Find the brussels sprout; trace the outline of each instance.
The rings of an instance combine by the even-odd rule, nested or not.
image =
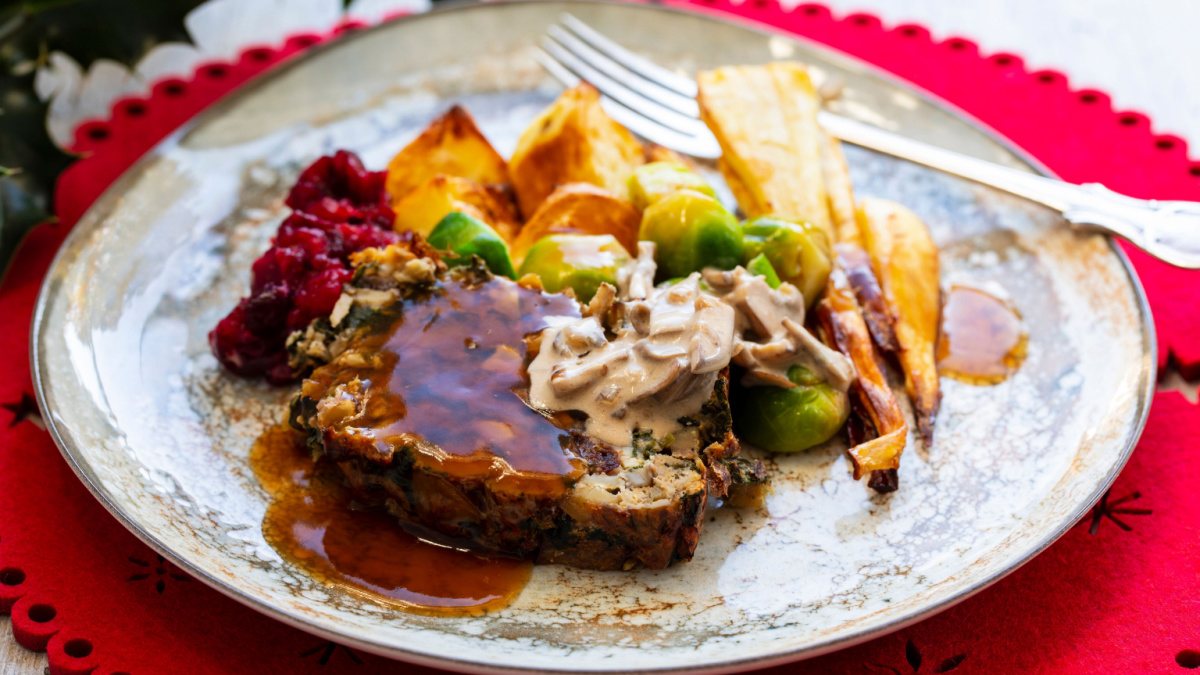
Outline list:
[[[716,198],[716,194],[712,187],[699,176],[682,165],[672,162],[652,162],[638,167],[629,178],[629,188],[630,198],[636,208],[642,211],[667,196],[679,190],[687,189]]]
[[[824,442],[836,434],[845,422],[849,413],[849,401],[845,393],[827,384],[803,366],[795,365],[788,370],[788,378],[798,387],[791,389],[769,386],[744,388],[731,398],[736,432],[741,439],[765,450],[782,453],[799,452]]]
[[[507,245],[497,232],[486,224],[470,216],[460,212],[450,212],[434,228],[427,238],[429,245],[441,251],[448,251],[456,255],[446,257],[447,266],[469,265],[472,254],[479,256],[493,273],[515,279],[515,273]]]
[[[570,286],[582,302],[589,302],[602,282],[617,286],[617,272],[629,259],[629,254],[612,235],[557,234],[543,237],[530,248],[520,268],[520,276],[531,273],[539,276],[545,289],[550,292],[556,292]]]
[[[741,263],[743,235],[738,221],[713,197],[690,190],[680,190],[662,198],[644,211],[638,239],[656,242],[657,249],[658,279],[684,276],[707,267],[731,269]]]
[[[765,255],[782,281],[793,284],[802,292],[807,305],[811,306],[823,291],[832,266],[831,243],[826,235],[819,227],[808,222],[787,220],[774,216],[763,216],[743,223],[744,239],[743,259],[748,262],[761,255]]]
[[[771,263],[764,254],[759,254],[746,263],[745,269],[754,275],[763,276],[768,286],[773,289],[777,289],[782,283],[776,271]]]

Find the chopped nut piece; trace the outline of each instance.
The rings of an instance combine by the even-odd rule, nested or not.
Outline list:
[[[605,282],[600,285],[592,299],[584,309],[582,314],[586,317],[595,317],[602,321],[604,321],[616,297],[616,289],[610,284]]]

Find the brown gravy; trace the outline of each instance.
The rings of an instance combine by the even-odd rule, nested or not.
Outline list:
[[[1028,338],[1020,315],[1011,303],[977,288],[966,286],[953,286],[947,295],[942,314],[942,330],[937,349],[938,369],[940,374],[974,385],[991,385],[1003,382],[1019,369],[1025,358]]]
[[[337,467],[325,459],[314,463],[301,435],[285,425],[270,428],[256,442],[250,453],[251,465],[259,481],[272,498],[261,526],[266,540],[286,560],[324,582],[384,604],[417,613],[442,616],[476,615],[508,605],[520,592],[530,576],[532,562],[505,558],[486,558],[424,541],[404,531],[395,518],[383,511],[357,509]]]
[[[520,393],[528,390],[528,377],[524,370],[525,337],[547,327],[547,316],[579,316],[578,304],[566,297],[523,288],[508,279],[495,278],[474,289],[450,279],[426,298],[405,302],[402,316],[387,330],[360,340],[352,349],[371,355],[371,363],[352,365],[341,360],[318,369],[304,384],[304,394],[319,399],[333,387],[358,379],[365,384],[363,412],[341,431],[373,444],[382,454],[403,445],[420,447],[416,462],[445,475],[488,481],[496,490],[560,497],[587,469],[584,462],[564,449],[564,430],[527,406]]]

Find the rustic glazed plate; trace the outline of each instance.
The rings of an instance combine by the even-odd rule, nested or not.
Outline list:
[[[286,213],[280,201],[300,168],[322,153],[349,147],[377,169],[452,100],[466,104],[503,153],[510,152],[521,129],[559,90],[530,56],[539,34],[565,9],[659,62],[688,72],[719,65],[798,59],[813,65],[819,79],[842,84],[837,112],[977,156],[1029,169],[1017,154],[971,120],[853,61],[792,38],[664,8],[625,4],[539,2],[460,7],[394,22],[344,39],[248,86],[163,144],[121,178],[75,227],[47,277],[37,309],[32,349],[39,400],[65,457],[107,508],[138,536],[192,574],[248,605],[298,627],[377,653],[457,670],[618,671],[728,671],[820,654],[897,628],[955,603],[1013,570],[1072,526],[1114,479],[1140,435],[1154,383],[1154,338],[1145,299],[1127,262],[1107,239],[1067,229],[1056,214],[1029,203],[865,150],[847,149],[857,194],[902,201],[925,219],[942,251],[943,282],[1001,287],[1024,315],[1029,329],[1028,360],[1015,377],[1000,385],[978,388],[947,380],[935,444],[927,449],[910,438],[896,493],[882,497],[855,480],[837,443],[796,456],[767,458],[775,489],[762,510],[719,510],[706,526],[694,561],[661,571],[597,572],[543,565],[511,608],[478,618],[437,618],[404,613],[320,584],[281,560],[259,531],[267,498],[247,467],[250,442],[280,415],[290,391],[230,377],[209,353],[205,335],[248,288],[249,268]]]

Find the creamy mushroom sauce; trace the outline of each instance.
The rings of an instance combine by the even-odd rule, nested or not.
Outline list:
[[[542,333],[540,350],[529,366],[531,406],[546,411],[576,410],[587,415],[587,433],[615,446],[630,446],[634,430],[651,431],[655,438],[686,433],[680,418],[694,414],[711,396],[718,375],[732,360],[747,369],[743,384],[795,387],[786,377],[787,368],[799,362],[845,392],[854,377],[854,367],[843,355],[824,346],[803,327],[804,303],[800,292],[788,283],[775,290],[740,267],[732,271],[707,270],[703,276],[697,272],[668,287],[653,287],[655,244],[640,241],[637,257],[619,273],[621,319],[615,326],[603,324],[618,293],[606,283],[586,309],[584,318],[561,317]]]
[[[792,365],[802,365],[835,388],[845,392],[855,377],[854,365],[847,357],[823,344],[804,327],[805,304],[802,292],[787,282],[772,290],[763,278],[738,267],[730,271],[707,269],[703,278],[716,296],[736,310],[737,322],[734,340],[733,361],[746,370],[741,382],[745,386],[767,385],[789,388],[796,387],[786,376]]]

